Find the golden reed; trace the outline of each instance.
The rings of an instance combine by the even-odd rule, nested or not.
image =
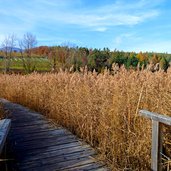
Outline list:
[[[168,115],[171,115],[171,69],[166,73],[161,71],[153,73],[147,70],[139,71],[127,70],[122,68],[113,75],[110,75],[108,70],[101,74],[88,72],[84,73],[74,73],[66,72],[39,74],[35,73],[28,75],[0,75],[0,97],[22,104],[42,113],[48,117],[53,119],[59,124],[67,128],[92,145],[99,151],[101,158],[107,160],[113,170],[150,170],[151,131],[151,124],[149,120],[139,117],[138,113],[139,109],[144,109]]]

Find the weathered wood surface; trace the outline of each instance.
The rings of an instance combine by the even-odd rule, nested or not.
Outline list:
[[[152,145],[151,154],[152,158],[151,167],[153,170],[154,171],[158,171],[162,169],[160,169],[161,165],[160,167],[161,163],[161,154],[160,154],[162,151],[162,138],[161,123],[157,121],[153,120],[152,121]]]
[[[4,147],[7,136],[10,128],[11,122],[11,120],[9,119],[2,119],[4,120],[0,120],[0,154],[1,154]]]
[[[95,151],[88,145],[69,132],[69,131],[61,127],[58,127],[54,125],[40,114],[29,110],[29,109],[17,104],[15,104],[1,98],[0,101],[4,104],[4,108],[10,112],[9,117],[12,121],[8,139],[8,148],[9,154],[13,155],[15,161],[13,166],[13,170],[28,171],[89,171],[87,170],[96,171],[104,171],[109,170],[105,165],[97,160]]]
[[[150,112],[146,110],[140,110],[139,112],[140,116],[142,116],[152,119],[150,120],[154,120],[160,122],[164,124],[169,125],[171,126],[171,117],[165,115],[157,114],[159,113]]]
[[[151,163],[151,167],[152,171],[160,171],[162,170],[161,161],[162,147],[162,138],[163,140],[162,125],[165,124],[171,126],[171,117],[164,115],[163,115],[156,113],[145,110],[139,110],[140,116],[143,116],[151,119],[152,121],[152,142],[151,159],[152,159]]]

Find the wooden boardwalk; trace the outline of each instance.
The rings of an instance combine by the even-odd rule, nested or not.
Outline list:
[[[27,171],[90,171],[105,171],[109,170],[102,163],[95,159],[96,154],[94,150],[88,145],[69,132],[69,131],[61,127],[57,127],[40,114],[32,111],[18,104],[12,103],[4,99],[0,99],[0,102],[4,104],[4,108],[10,112],[8,117],[12,120],[11,124],[11,128],[8,137],[7,143],[7,147],[8,154],[14,158],[14,161],[11,170]]]

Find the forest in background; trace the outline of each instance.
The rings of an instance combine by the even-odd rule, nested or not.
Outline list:
[[[103,72],[106,67],[112,72],[113,64],[117,65],[119,69],[123,64],[126,69],[142,69],[146,68],[152,71],[152,72],[160,70],[168,71],[167,70],[171,63],[171,54],[164,53],[146,52],[138,52],[140,53],[132,52],[127,52],[116,50],[116,49],[112,51],[108,48],[100,49],[96,49],[83,47],[79,47],[67,45],[59,46],[42,46],[36,47],[37,43],[36,37],[30,33],[28,33],[23,36],[23,38],[16,43],[16,39],[14,35],[9,36],[1,43],[0,56],[0,68],[5,70],[6,73],[12,69],[20,69],[25,71],[28,73],[35,71],[58,71],[61,69],[63,70],[72,68],[73,71],[80,71],[80,69],[87,67],[89,71]],[[17,44],[19,48],[15,48]]]

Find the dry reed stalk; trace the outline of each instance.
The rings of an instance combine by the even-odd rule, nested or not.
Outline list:
[[[149,170],[150,162],[151,130],[151,124],[148,120],[141,118],[137,115],[139,109],[147,109],[154,112],[162,113],[167,115],[171,115],[171,69],[167,73],[161,72],[152,73],[146,70],[140,71],[133,71],[122,68],[112,76],[107,70],[102,74],[88,72],[82,73],[71,73],[62,71],[58,73],[34,74],[22,76],[18,75],[0,75],[0,96],[42,112],[47,116],[54,119],[57,123],[66,127],[79,136],[84,139],[97,149],[101,154],[102,157],[109,161],[113,170]]]

